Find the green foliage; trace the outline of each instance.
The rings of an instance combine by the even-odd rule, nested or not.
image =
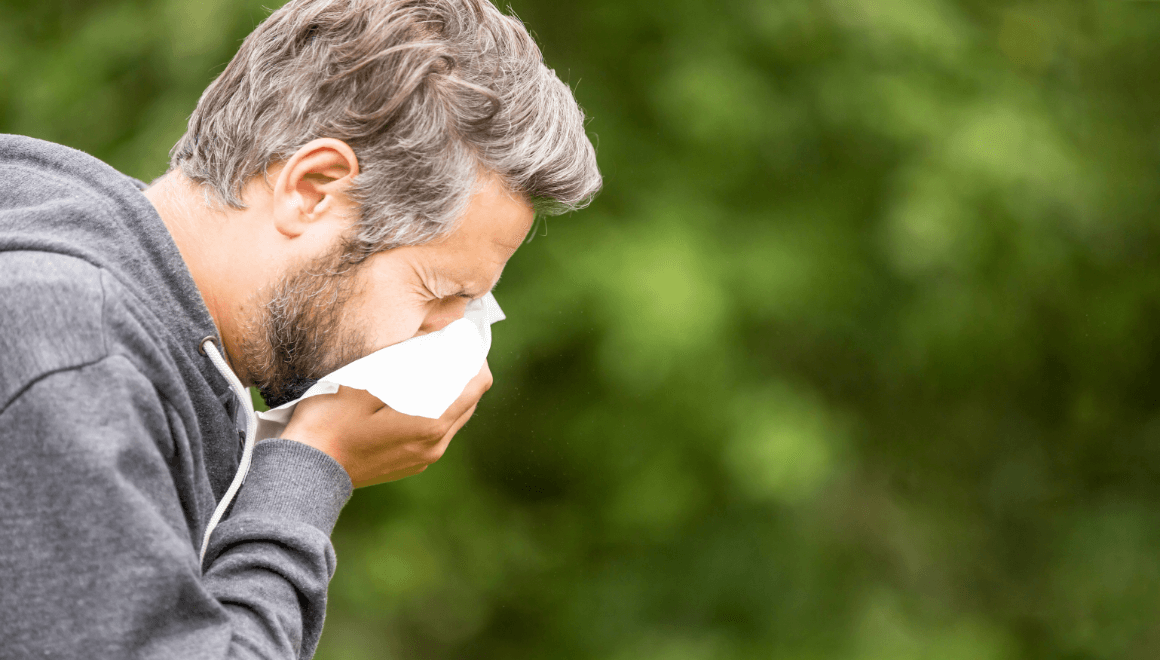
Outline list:
[[[989,3],[972,0],[755,0],[724,3],[524,0],[514,5],[590,115],[607,188],[588,211],[547,222],[511,262],[497,294],[510,319],[498,326],[490,361],[497,383],[444,459],[421,476],[357,492],[335,532],[339,561],[320,658],[880,659],[1153,658],[1160,654],[1160,427],[1153,370],[1160,367],[1159,137],[1155,112],[1160,86],[1160,4],[1098,0]],[[157,176],[197,97],[264,12],[256,1],[4,2],[0,10],[0,128],[84,148],[139,178]]]

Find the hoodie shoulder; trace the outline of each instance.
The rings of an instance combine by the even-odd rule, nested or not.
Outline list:
[[[0,251],[0,392],[0,409],[32,383],[48,374],[89,364],[105,357],[107,352],[103,319],[104,296],[100,269],[80,259],[56,253],[32,251]]]

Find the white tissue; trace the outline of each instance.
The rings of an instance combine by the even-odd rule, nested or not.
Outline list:
[[[367,391],[391,408],[404,414],[438,419],[461,394],[467,384],[480,371],[491,345],[491,324],[506,319],[494,297],[490,294],[468,304],[463,319],[456,320],[439,331],[416,337],[382,349],[347,365],[322,378],[299,398],[268,411],[256,413],[259,418],[257,440],[276,437],[284,430],[298,402],[311,396],[334,393],[342,386]]]

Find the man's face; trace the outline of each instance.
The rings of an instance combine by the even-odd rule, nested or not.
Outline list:
[[[356,359],[415,336],[436,331],[462,317],[467,303],[486,294],[495,286],[507,262],[525,238],[534,216],[529,204],[511,196],[495,180],[488,180],[472,199],[458,228],[444,240],[420,246],[398,248],[373,255],[361,263],[353,264],[341,246],[284,276],[275,288],[257,293],[257,317],[246,330],[240,344],[242,365],[271,407],[296,399],[319,378]]]

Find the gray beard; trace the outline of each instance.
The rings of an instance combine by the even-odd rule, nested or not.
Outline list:
[[[350,249],[341,249],[322,257],[283,278],[260,306],[257,322],[245,330],[241,345],[241,360],[247,373],[267,404],[272,408],[297,399],[323,376],[369,353],[369,343],[363,335],[341,329],[346,304],[356,292],[354,276],[361,260],[354,260]]]

